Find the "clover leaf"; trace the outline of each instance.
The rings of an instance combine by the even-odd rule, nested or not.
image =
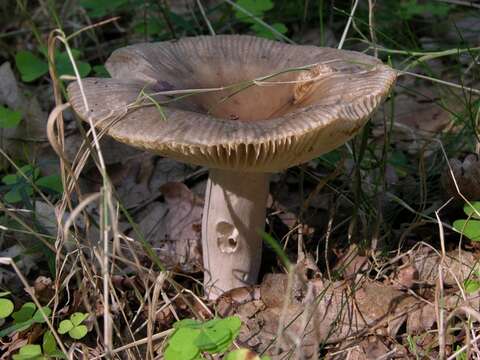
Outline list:
[[[173,326],[175,330],[168,341],[164,354],[165,360],[186,360],[203,359],[201,353],[217,354],[226,351],[238,335],[241,326],[241,322],[239,318],[234,316],[223,319],[213,319],[203,323],[197,320],[187,319],[176,322]]]
[[[24,303],[20,309],[12,314],[12,318],[14,319],[14,324],[7,328],[0,331],[0,338],[4,336],[9,335],[14,332],[18,332],[26,330],[36,323],[44,323],[45,321],[44,315],[48,317],[50,316],[52,311],[49,307],[42,307],[41,309],[37,309],[36,305],[32,302]]]
[[[473,241],[480,241],[480,222],[478,214],[480,214],[480,202],[477,201],[470,204],[465,204],[463,209],[465,214],[470,218],[466,219],[461,219],[454,221],[453,226],[455,230],[468,238]]]
[[[19,111],[15,111],[3,106],[0,106],[0,128],[15,128],[19,124],[22,119],[22,113]]]
[[[88,332],[88,327],[82,324],[85,319],[89,316],[88,313],[84,313],[76,312],[70,316],[70,319],[67,319],[60,322],[58,330],[59,334],[64,334],[68,333],[72,339],[78,340],[84,337]]]
[[[45,359],[42,355],[42,350],[40,345],[30,344],[21,347],[19,353],[12,356],[13,360],[36,360]]]
[[[0,293],[0,319],[4,319],[8,317],[12,313],[14,309],[14,305],[12,301],[9,299],[4,298],[5,296],[11,294],[8,292],[4,292]]]

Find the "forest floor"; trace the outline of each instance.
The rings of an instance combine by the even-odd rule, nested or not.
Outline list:
[[[0,308],[0,350],[4,359],[79,358],[151,359],[164,358],[166,348],[175,346],[175,333],[183,351],[178,359],[287,359],[480,359],[480,169],[478,128],[480,117],[480,3],[474,1],[394,0],[361,1],[185,0],[34,1],[14,0],[0,2]],[[70,109],[60,109],[68,100],[65,86],[77,77],[108,77],[103,64],[114,49],[130,44],[212,34],[248,34],[295,43],[355,50],[376,56],[400,74],[392,93],[358,135],[342,147],[302,165],[272,175],[265,230],[280,248],[264,243],[259,285],[231,290],[215,301],[207,301],[203,289],[201,237],[203,202],[209,170],[147,153],[102,136],[97,148],[88,124],[80,122]],[[239,317],[241,329],[229,323],[207,323],[212,319]],[[195,319],[199,322],[183,324],[187,336],[179,339],[178,320]],[[216,339],[209,329],[218,325],[225,336]],[[207,334],[208,341],[188,338]],[[75,74],[70,60],[74,59],[80,74]],[[252,352],[232,352],[243,347]]]

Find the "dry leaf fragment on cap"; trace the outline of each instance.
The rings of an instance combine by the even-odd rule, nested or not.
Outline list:
[[[105,63],[112,79],[90,78],[81,80],[88,106],[77,83],[70,84],[68,90],[70,101],[75,112],[84,120],[90,119],[98,127],[117,140],[145,150],[188,163],[205,166],[210,169],[202,221],[202,243],[205,289],[209,298],[214,299],[226,290],[256,283],[260,266],[262,241],[260,234],[265,225],[266,205],[269,188],[269,174],[310,160],[343,144],[356,134],[388,95],[395,82],[397,73],[377,59],[357,52],[311,46],[291,45],[251,36],[219,35],[185,38],[177,41],[137,44],[116,50]]]
[[[309,96],[313,92],[320,82],[331,74],[335,72],[335,70],[329,66],[324,64],[316,64],[309,69],[301,72],[298,76],[296,80],[298,82],[293,91],[294,97],[293,103],[297,104],[301,102]]]

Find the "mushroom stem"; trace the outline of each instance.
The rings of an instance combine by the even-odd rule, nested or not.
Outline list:
[[[234,288],[250,285],[257,281],[261,260],[262,240],[259,231],[264,229],[266,214],[266,205],[269,188],[269,173],[238,172],[211,168],[205,196],[205,204],[202,223],[202,236],[203,258],[205,273],[205,289],[209,299],[215,299],[224,292]]]

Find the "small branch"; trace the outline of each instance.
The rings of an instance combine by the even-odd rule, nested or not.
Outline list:
[[[348,32],[352,22],[352,20],[358,4],[358,0],[355,0],[350,13],[348,20],[343,33],[340,41],[338,47],[338,49],[342,49]]]

